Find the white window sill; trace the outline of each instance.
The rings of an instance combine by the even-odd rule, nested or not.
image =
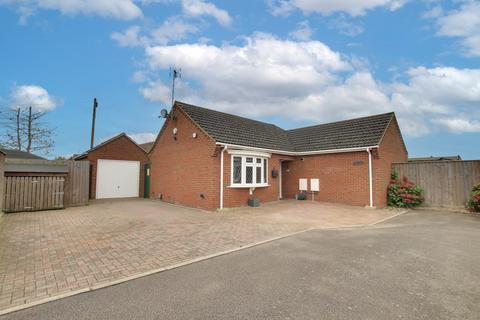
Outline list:
[[[268,187],[271,185],[267,184],[255,184],[251,185],[241,184],[232,184],[234,185],[229,185],[228,188],[257,188]]]

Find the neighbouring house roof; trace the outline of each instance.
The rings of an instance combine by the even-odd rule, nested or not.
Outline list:
[[[144,144],[139,144],[139,145],[143,150],[144,148],[144,151],[148,153],[151,149],[154,144],[154,141],[150,141],[152,142],[142,143]]]
[[[14,172],[37,173],[67,173],[68,171],[67,161],[61,160],[30,159],[7,158],[5,162],[5,172]]]
[[[14,159],[45,159],[41,157],[31,153],[25,151],[21,151],[12,149],[6,149],[2,148],[0,151],[1,152],[7,157],[5,158]]]
[[[86,151],[81,154],[77,155],[75,155],[71,158],[74,160],[79,160],[85,158],[89,153],[102,147],[114,141],[123,137],[125,137],[129,140],[140,149],[145,152],[147,152],[139,145],[125,133],[121,133],[101,143]]]
[[[441,156],[435,157],[433,156],[427,157],[409,158],[408,161],[411,162],[433,161],[447,161],[458,160],[462,160],[459,154],[455,156]]]
[[[290,130],[285,130],[275,125],[253,120],[230,114],[200,107],[176,101],[175,105],[180,108],[201,128],[217,142],[222,143],[275,150],[294,152],[322,151],[355,148],[370,147],[379,145],[390,123],[395,116],[393,112],[360,118],[323,124]]]

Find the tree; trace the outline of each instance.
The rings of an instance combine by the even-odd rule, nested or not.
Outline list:
[[[17,107],[13,109],[6,109],[0,110],[0,143],[3,147],[32,153],[36,152],[44,154],[49,154],[54,146],[54,129],[50,128],[42,119],[46,114],[46,112],[33,110],[32,107],[24,108]]]

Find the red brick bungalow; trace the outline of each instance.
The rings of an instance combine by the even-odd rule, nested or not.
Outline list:
[[[394,113],[389,113],[290,130],[284,130],[274,125],[179,102],[175,102],[150,152],[151,172],[151,197],[174,203],[211,210],[246,205],[249,198],[258,198],[262,202],[295,197],[300,191],[300,180],[305,181],[308,199],[312,196],[312,190],[318,180],[319,190],[313,194],[316,201],[342,203],[361,206],[382,207],[386,205],[386,192],[389,181],[392,162],[403,162],[407,160],[408,154]]]

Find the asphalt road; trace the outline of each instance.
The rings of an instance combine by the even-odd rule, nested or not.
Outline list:
[[[103,289],[41,305],[4,316],[0,319],[171,319],[480,319],[480,216],[451,213],[425,212],[412,212],[374,227],[338,230],[312,231],[234,253]]]

